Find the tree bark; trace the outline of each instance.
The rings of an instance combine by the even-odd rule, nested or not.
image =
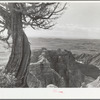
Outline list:
[[[17,86],[23,86],[21,85],[25,84],[25,81],[26,77],[25,79],[27,72],[27,68],[29,64],[30,60],[31,50],[30,52],[30,47],[27,36],[25,34],[22,27],[22,16],[21,12],[18,12],[13,9],[18,9],[15,3],[13,3],[10,5],[12,9],[11,10],[11,24],[12,38],[13,40],[12,51],[7,65],[6,68],[7,73],[14,73],[16,78],[17,78]]]

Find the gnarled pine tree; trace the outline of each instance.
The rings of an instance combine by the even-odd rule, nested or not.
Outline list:
[[[48,29],[53,26],[54,26],[54,23],[52,23],[55,19],[59,17],[60,14],[61,16],[62,11],[66,8],[66,4],[56,3],[51,3],[45,2],[47,3],[41,2],[36,2],[32,3],[1,3],[0,6],[0,27],[1,31],[0,32],[2,32],[6,29],[8,30],[6,39],[1,37],[1,40],[6,41],[9,45],[8,40],[11,36],[12,38],[12,49],[10,57],[5,69],[6,71],[6,73],[15,73],[15,77],[17,78],[17,86],[25,86],[25,79],[27,75],[27,69],[30,62],[30,58],[31,52],[30,47],[27,36],[25,34],[23,30],[24,27],[30,26],[34,29],[42,28],[44,29]]]

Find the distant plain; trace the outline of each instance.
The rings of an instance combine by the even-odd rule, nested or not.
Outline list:
[[[59,48],[68,50],[75,54],[87,53],[90,54],[96,53],[100,52],[100,40],[98,39],[67,39],[53,38],[29,38],[30,43],[31,47],[32,50],[36,49],[40,49],[40,48],[44,47],[48,49],[54,49],[52,50],[57,49]]]

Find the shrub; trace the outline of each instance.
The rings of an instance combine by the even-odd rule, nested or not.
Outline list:
[[[16,79],[13,72],[11,75],[11,73],[5,74],[4,72],[0,72],[0,87],[5,87],[6,88],[11,87],[15,87]]]

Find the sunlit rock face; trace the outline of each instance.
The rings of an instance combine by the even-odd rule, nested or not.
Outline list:
[[[80,63],[85,64],[93,65],[100,69],[100,53],[93,54],[89,54],[83,53],[79,55],[75,55],[75,57],[76,61]]]
[[[46,88],[59,88],[53,84],[49,84],[49,86],[48,84]]]
[[[99,87],[100,89],[100,76],[98,76],[98,78],[92,82],[86,85],[87,88],[98,88]]]
[[[84,64],[89,64],[91,62],[93,55],[84,53],[83,53],[79,55],[75,55],[75,58],[77,62]]]
[[[29,67],[29,72],[35,75],[37,79],[39,79],[41,81],[42,87],[46,87],[49,84],[53,84],[57,86],[58,87],[80,87],[83,80],[83,76],[80,70],[76,64],[75,59],[71,52],[66,50],[61,51],[63,50],[60,49],[56,50],[48,50],[44,48],[40,50],[38,50],[32,53],[31,63]]]

